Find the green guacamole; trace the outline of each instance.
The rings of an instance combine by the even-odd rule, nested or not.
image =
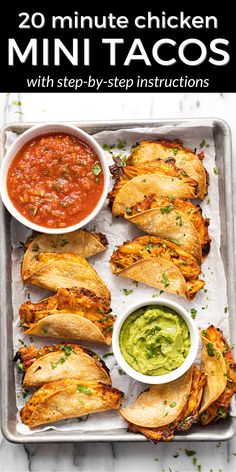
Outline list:
[[[139,309],[133,312],[125,321],[121,328],[120,333],[119,341],[121,352],[124,358],[129,365],[139,372],[146,375],[164,375],[178,368],[184,361],[189,352],[191,343],[189,330],[182,317],[170,308],[159,305],[150,305]]]

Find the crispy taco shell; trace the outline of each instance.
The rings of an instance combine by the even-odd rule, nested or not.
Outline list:
[[[31,428],[46,424],[51,423],[70,418],[80,417],[89,414],[119,408],[122,395],[120,391],[102,383],[82,382],[78,379],[67,379],[55,381],[47,384],[43,386],[33,394],[31,398],[21,411],[21,418],[23,422]]]
[[[181,249],[175,244],[171,242],[155,236],[143,236],[129,241],[120,246],[113,254],[110,261],[113,273],[124,276],[170,293],[177,294],[186,298],[191,299],[195,296],[196,292],[204,286],[204,282],[197,278],[201,270],[194,257]]]
[[[191,390],[192,376],[192,368],[190,368],[184,375],[170,383],[159,385],[153,385],[146,391],[140,394],[133,404],[127,407],[123,408],[120,412],[123,418],[127,421],[136,425],[149,428],[164,426],[173,422],[178,416],[186,403],[189,394]]]
[[[52,253],[41,253],[38,257],[38,265],[35,265],[35,270],[27,280],[30,283],[55,292],[59,288],[63,287],[66,288],[70,288],[74,287],[83,288],[94,291],[98,297],[104,300],[110,301],[110,293],[108,289],[93,267],[83,258],[74,254],[64,253],[66,254]]]
[[[174,433],[176,431],[185,431],[189,429],[193,424],[197,422],[198,418],[198,410],[202,395],[203,387],[206,382],[206,375],[198,370],[198,369],[194,364],[192,375],[191,389],[189,395],[186,395],[186,402],[182,409],[180,413],[174,421],[168,424],[159,427],[151,428],[140,426],[129,422],[128,425],[129,430],[134,432],[143,434],[149,439],[155,442],[162,440],[169,441],[173,439]],[[170,383],[170,388],[172,383]]]
[[[110,304],[103,301],[96,296],[94,292],[84,289],[73,288],[69,290],[68,289],[60,288],[55,295],[44,299],[36,303],[29,301],[21,305],[19,314],[20,314],[21,323],[25,330],[26,334],[47,337],[82,340],[84,341],[95,342],[110,344],[112,336],[112,328],[115,318],[109,314],[110,308]]]
[[[75,230],[77,231],[63,234],[42,234],[29,239],[26,244],[26,250],[22,265],[22,277],[25,282],[31,275],[31,274],[37,270],[39,266],[38,257],[40,253],[72,253],[85,258],[89,257],[105,250],[107,246],[107,241],[105,236],[100,233],[97,234],[82,230]]]
[[[160,173],[161,174],[146,174],[140,175],[126,182],[115,194],[113,201],[112,210],[113,215],[117,216],[125,214],[126,209],[131,207],[144,198],[144,197],[154,193],[158,195],[166,196],[171,195],[178,198],[187,199],[191,199],[196,198],[196,186],[188,185],[185,181],[175,177],[171,177]],[[113,197],[112,191],[109,197]]]
[[[188,202],[170,197],[160,197],[153,194],[136,203],[133,207],[126,209],[125,218],[136,225],[144,232],[153,235],[158,236],[164,239],[173,240],[184,250],[194,256],[200,264],[202,259],[208,254],[210,247],[210,240],[208,230],[209,220],[203,218],[200,207]]]
[[[201,161],[204,156],[203,151],[198,155],[190,149],[183,146],[177,141],[160,140],[158,141],[142,141],[139,146],[137,146],[127,160],[127,165],[135,165],[135,166],[154,161],[157,159],[161,159],[165,160],[170,157],[175,158],[176,166],[184,171],[193,179],[198,183],[198,196],[202,201],[207,193],[208,184],[207,180],[208,178],[208,174]]]
[[[221,418],[224,418],[228,415],[230,404],[232,397],[236,391],[236,370],[231,349],[223,337],[222,332],[213,326],[210,327],[202,331],[201,335],[203,347],[202,356],[202,369],[208,375],[208,380],[204,390],[200,411],[201,415],[201,424],[206,425],[216,421]]]
[[[103,362],[94,352],[90,351],[84,347],[76,344],[63,344],[57,345],[45,346],[40,349],[33,345],[25,347],[21,347],[16,355],[23,365],[24,370],[23,385],[24,388],[38,387],[44,384],[65,378],[76,378],[86,382],[101,382],[105,384],[111,385],[111,381],[108,370]]]

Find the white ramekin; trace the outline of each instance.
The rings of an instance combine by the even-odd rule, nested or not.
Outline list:
[[[112,340],[113,353],[120,367],[131,377],[141,382],[149,384],[163,384],[174,380],[182,376],[192,365],[197,355],[199,342],[199,335],[197,326],[191,317],[191,316],[182,306],[177,303],[164,298],[155,299],[151,298],[147,298],[138,303],[135,303],[130,306],[119,315],[114,325]],[[157,376],[145,375],[135,370],[127,363],[122,354],[120,349],[119,340],[120,330],[124,322],[130,314],[131,314],[136,310],[147,305],[160,305],[171,308],[173,310],[181,316],[187,325],[189,329],[191,341],[191,346],[188,354],[181,366],[171,372],[164,375]]]
[[[84,226],[93,220],[102,208],[103,205],[107,197],[109,187],[110,175],[108,163],[101,147],[89,134],[78,128],[72,125],[61,123],[50,122],[50,123],[41,124],[34,126],[19,136],[9,148],[3,160],[0,172],[0,186],[1,196],[4,204],[13,217],[26,226],[36,231],[51,234],[59,234],[71,232]],[[104,188],[101,197],[93,211],[85,218],[74,225],[63,228],[49,228],[33,223],[22,215],[14,206],[7,192],[7,176],[9,165],[17,153],[27,142],[36,137],[42,135],[54,132],[62,132],[73,135],[90,146],[97,154],[102,166],[104,175]]]

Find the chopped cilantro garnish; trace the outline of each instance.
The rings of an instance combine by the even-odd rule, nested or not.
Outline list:
[[[189,311],[191,311],[191,316],[194,320],[195,319],[197,314],[197,310],[194,308],[193,308]]]
[[[103,359],[107,358],[107,357],[115,355],[112,353],[114,352],[109,352],[111,353],[107,353],[102,356]]]
[[[19,373],[23,374],[24,372],[24,367],[22,363],[18,363],[18,369]]]
[[[115,146],[113,143],[113,145],[103,144],[103,149],[110,152]]]
[[[213,347],[213,343],[209,343],[211,342],[207,343],[207,351],[209,356],[214,357],[215,355]]]
[[[92,167],[92,171],[95,176],[98,176],[102,171],[102,169],[99,163],[98,162]]]
[[[194,455],[196,455],[196,451],[194,450],[189,450],[185,449],[185,452],[188,457],[190,457]]]
[[[77,389],[80,393],[83,393],[87,395],[92,395],[92,390],[89,388],[83,385],[79,385],[78,384]]]
[[[124,288],[122,290],[125,296],[126,295],[127,296],[131,294],[132,292],[133,294],[133,290],[132,289],[128,289]]]
[[[206,143],[205,139],[203,139],[200,144],[200,148],[203,148],[206,144]]]
[[[172,204],[167,205],[166,207],[160,208],[160,210],[162,214],[166,214],[171,213],[169,212],[173,209],[174,205]]]
[[[163,272],[162,275],[161,283],[163,284],[166,289],[170,284],[170,282],[165,272]]]
[[[170,238],[170,241],[175,244],[177,245],[181,245],[181,243],[179,242],[180,241],[174,238]]]
[[[126,144],[126,141],[119,139],[118,141],[117,148],[120,149],[124,148]]]
[[[219,174],[219,170],[217,166],[216,165],[213,169],[214,174],[217,175]]]
[[[128,207],[126,209],[126,213],[129,214],[131,214],[132,213],[132,209]]]
[[[172,149],[174,156],[177,155],[178,151],[179,151],[178,147],[176,147],[172,148]]]
[[[172,408],[176,406],[177,404],[175,401],[171,403],[170,404],[171,409]]]
[[[150,243],[146,245],[145,248],[150,254],[152,247],[152,243],[151,245]]]

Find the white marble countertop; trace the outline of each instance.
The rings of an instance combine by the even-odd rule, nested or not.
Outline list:
[[[94,471],[111,472],[207,472],[236,472],[236,438],[224,443],[162,443],[155,445],[149,443],[125,444],[78,444],[18,445],[8,443],[4,438],[0,437],[0,472],[90,472]],[[1,126],[14,121],[65,121],[127,119],[133,119],[195,117],[219,117],[227,121],[232,130],[234,159],[236,156],[236,124],[234,113],[236,106],[236,94],[127,94],[0,94],[0,114]],[[191,457],[186,454],[186,449],[197,452]],[[193,465],[193,457],[197,459]]]

